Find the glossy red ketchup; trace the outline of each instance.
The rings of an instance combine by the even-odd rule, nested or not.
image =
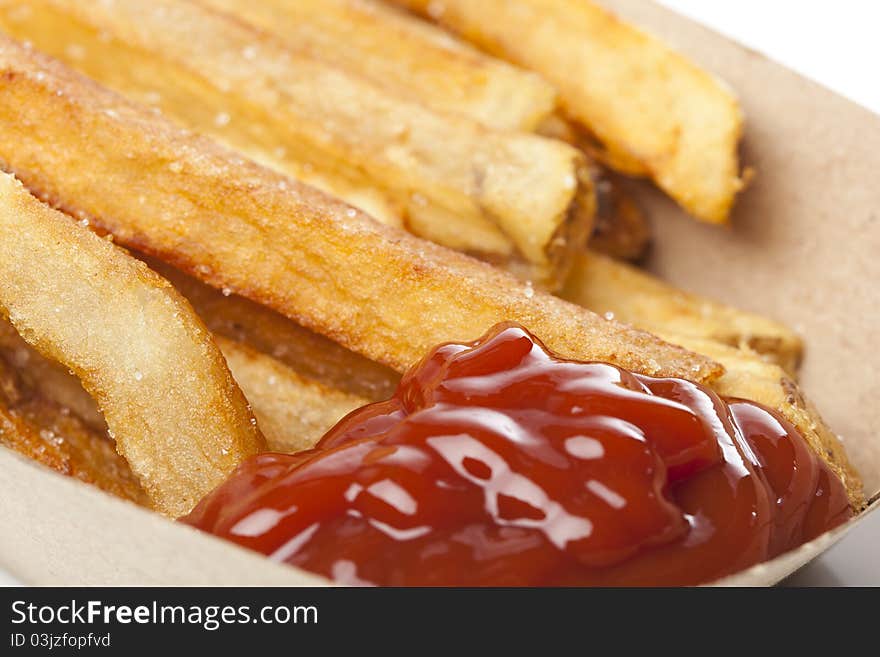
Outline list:
[[[679,585],[705,582],[770,558],[845,521],[851,513],[844,487],[784,418],[751,402],[722,399],[705,387],[683,380],[639,376],[608,364],[572,362],[556,358],[522,327],[503,323],[474,344],[446,344],[435,349],[403,378],[394,398],[354,411],[331,430],[313,450],[295,455],[265,454],[248,460],[185,520],[192,525],[283,561],[349,584],[412,585]]]

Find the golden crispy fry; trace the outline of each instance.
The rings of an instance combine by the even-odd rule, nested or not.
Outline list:
[[[13,449],[59,472],[92,484],[112,494],[139,504],[147,504],[146,495],[124,459],[116,453],[114,446],[105,433],[89,426],[68,408],[42,396],[40,391],[30,387],[13,365],[0,353],[0,445]],[[29,365],[39,357],[35,354]]]
[[[288,367],[301,378],[367,401],[377,401],[389,398],[394,392],[400,377],[397,372],[351,351],[321,335],[304,328],[286,317],[266,307],[235,294],[226,295],[173,267],[154,258],[135,254],[166,279],[192,304],[197,313],[213,333],[241,343],[270,356]],[[245,388],[245,397],[251,397]]]
[[[316,381],[304,378],[285,365],[274,359],[234,341],[218,337],[217,341],[235,378],[248,399],[271,451],[294,452],[310,448],[332,427],[348,413],[366,404],[371,400],[334,389]]]
[[[703,338],[736,347],[747,347],[778,364],[791,374],[795,373],[802,354],[802,341],[794,332],[778,322],[681,291],[645,272],[597,253],[588,253],[578,260],[560,296],[601,314],[612,313],[617,320],[629,323],[677,342],[680,336]]]
[[[490,130],[463,117],[437,114],[417,103],[393,95],[359,77],[292,51],[281,41],[229,17],[179,0],[119,0],[109,5],[66,0],[42,0],[30,3],[29,21],[11,21],[8,10],[22,4],[6,0],[4,27],[126,94],[159,94],[159,107],[197,131],[216,136],[259,161],[272,163],[282,147],[282,158],[299,163],[291,173],[301,180],[307,166],[322,180],[344,179],[361,188],[372,184],[401,209],[408,227],[414,232],[464,251],[482,252],[498,260],[519,257],[534,267],[533,277],[551,286],[560,282],[574,252],[587,241],[590,214],[572,211],[579,184],[589,186],[588,178],[580,176],[581,154],[569,145],[530,134]]]
[[[725,374],[711,385],[722,396],[752,400],[777,410],[796,427],[811,447],[834,471],[841,479],[846,487],[854,509],[860,510],[865,504],[864,493],[860,477],[848,459],[844,447],[824,422],[812,402],[805,398],[797,385],[783,369],[747,348],[738,349],[705,338],[680,336],[675,339],[682,345],[708,355],[722,363],[726,369]]]
[[[486,55],[442,30],[374,0],[264,0],[257,2],[242,0],[202,0],[203,4],[231,14],[283,39],[290,46],[314,58],[362,76],[395,94],[412,99],[440,112],[461,114],[488,127],[503,130],[531,131],[556,108],[556,90],[537,75]]]
[[[644,257],[651,243],[651,229],[646,217],[638,204],[623,191],[618,183],[610,174],[599,167],[594,168],[594,183],[596,191],[597,207],[593,231],[590,237],[589,246],[592,250],[622,260],[637,261]]]
[[[347,370],[349,379],[345,381],[334,352],[349,354],[350,364],[366,363],[365,371],[384,369],[313,333],[310,341],[300,336],[308,332],[269,310],[242,299],[255,314],[248,317],[242,333],[251,331],[265,338],[282,336],[294,339],[293,352],[300,352],[299,365],[306,359],[308,365],[323,363],[321,347],[327,344],[328,362],[320,369],[305,367],[307,371],[334,374],[317,380],[304,376],[278,360],[233,340],[219,337],[215,339],[236,381],[242,389],[271,450],[293,452],[310,447],[330,428],[347,413],[374,400],[333,387],[336,382],[356,388],[366,388],[355,366]],[[143,498],[143,492],[124,460],[116,454],[104,420],[94,401],[82,387],[78,379],[44,358],[25,342],[7,321],[0,319],[0,406],[10,407],[32,425],[39,423],[34,431],[21,433],[19,451],[35,454],[48,466],[129,498],[129,478]],[[165,265],[161,269],[174,271],[178,279],[187,281],[185,287],[199,290],[196,296],[218,298],[211,310],[215,318],[233,315],[223,310],[226,305],[243,310],[236,302]],[[267,315],[268,321],[291,326],[280,332],[260,331]],[[382,399],[391,396],[396,375],[389,370],[388,391],[382,391]],[[315,350],[307,360],[304,355],[308,346]],[[88,421],[80,415],[79,409],[86,409]]]
[[[548,137],[565,141],[573,145],[586,153],[593,160],[622,174],[635,177],[645,177],[650,174],[643,164],[628,154],[612,150],[606,145],[602,143],[582,125],[574,123],[559,113],[548,115],[538,126],[535,132]]]
[[[563,109],[598,137],[606,148],[612,162],[639,161],[659,186],[693,215],[711,223],[725,222],[737,191],[742,187],[736,147],[742,132],[742,116],[737,100],[725,85],[654,37],[618,19],[591,0],[447,0],[393,0],[397,4],[422,12],[492,53],[540,73],[559,89]]]
[[[171,516],[182,515],[215,486],[244,458],[265,446],[242,396],[211,338],[190,307],[169,284],[138,261],[35,199],[12,177],[3,173],[0,177],[0,313],[6,315],[24,339],[48,357],[72,369],[102,409],[118,449],[131,466],[155,508]]]
[[[642,373],[683,376],[698,381],[711,380],[722,372],[714,362],[540,292],[485,264],[385,226],[325,195],[243,160],[92,83],[58,63],[26,51],[10,42],[0,42],[0,119],[7,128],[0,132],[0,159],[45,199],[113,234],[119,242],[158,257],[215,286],[260,302],[353,350],[402,371],[440,341],[474,338],[500,320],[519,321],[564,357],[608,361]]]
[[[616,178],[599,163],[606,164],[619,171],[621,166],[608,163],[608,154],[597,152],[596,143],[585,137],[582,130],[559,115],[555,114],[546,118],[539,127],[539,133],[554,139],[565,141],[581,149],[595,160],[587,165],[592,181],[595,203],[593,229],[589,239],[590,249],[621,259],[637,260],[644,256],[651,242],[651,229],[644,214],[636,202],[624,192]]]
[[[33,43],[37,48],[62,60],[93,78],[135,100],[160,110],[190,128],[226,143],[253,159],[343,199],[388,225],[402,225],[405,204],[391,198],[362,177],[354,181],[343,171],[326,168],[316,170],[315,164],[295,149],[289,149],[284,145],[291,137],[257,110],[237,106],[235,122],[230,111],[232,106],[224,90],[191,76],[112,38],[110,33],[100,31],[66,12],[63,5],[44,0],[0,0],[0,29],[21,40]],[[270,116],[273,108],[265,108]]]

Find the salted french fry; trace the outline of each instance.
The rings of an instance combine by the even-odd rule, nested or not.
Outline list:
[[[569,145],[530,134],[491,130],[464,117],[435,113],[419,103],[392,94],[362,78],[290,50],[284,42],[224,14],[179,0],[119,0],[109,5],[66,0],[40,0],[26,3],[2,0],[3,28],[127,95],[158,94],[158,107],[194,130],[216,137],[259,162],[295,163],[281,169],[298,179],[342,181],[359,188],[374,186],[398,208],[409,229],[458,249],[485,255],[496,261],[519,258],[533,266],[532,278],[551,287],[560,282],[574,252],[587,241],[590,213],[573,211],[579,187],[591,184],[581,173],[582,155]],[[22,4],[29,5],[28,20],[14,20]],[[338,185],[333,181],[328,187],[336,194]]]
[[[211,338],[190,307],[166,281],[124,252],[33,197],[9,174],[0,174],[0,311],[26,341],[50,359],[59,362],[77,375],[104,413],[110,433],[156,509],[175,518],[183,514],[224,479],[241,460],[265,448],[243,396]],[[9,80],[8,69],[0,77]]]
[[[578,259],[566,284],[559,294],[564,298],[601,314],[609,313],[619,320],[658,334],[678,343],[681,337],[704,339],[735,347],[747,347],[782,367],[791,375],[795,372],[802,355],[802,341],[798,335],[782,324],[758,315],[740,310],[679,290],[641,270],[597,253],[588,253]]]
[[[329,387],[317,381],[306,379],[279,361],[235,341],[218,337],[217,342],[236,380],[246,395],[270,450],[290,453],[310,448],[331,428],[348,413],[367,404],[370,400]]]
[[[7,128],[0,132],[0,160],[39,195],[103,231],[110,232],[118,242],[161,259],[216,287],[257,301],[371,359],[403,372],[437,343],[455,339],[473,339],[501,320],[521,322],[563,357],[611,362],[638,372],[709,381],[722,372],[714,362],[535,290],[532,286],[476,260],[380,224],[349,206],[239,157],[102,88],[55,61],[7,41],[0,41],[0,120]]]
[[[113,443],[104,431],[91,427],[69,408],[43,396],[41,391],[30,386],[23,375],[26,372],[0,354],[0,445],[14,450],[61,473],[94,485],[112,494],[139,504],[147,505],[146,495],[125,460],[116,453]]]
[[[627,153],[611,150],[609,146],[603,144],[581,124],[576,124],[558,112],[544,118],[536,129],[536,133],[552,138],[561,140],[571,144],[583,151],[591,158],[597,162],[612,169],[617,172],[631,177],[647,177],[649,173],[644,164]]]
[[[293,452],[311,447],[330,428],[347,413],[372,401],[391,397],[396,376],[389,371],[388,391],[373,389],[368,379],[370,371],[384,369],[314,334],[308,339],[301,336],[308,332],[261,306],[243,300],[252,312],[238,333],[278,338],[275,347],[294,345],[284,355],[314,349],[308,364],[325,363],[321,369],[303,365],[305,358],[302,354],[296,360],[297,365],[319,378],[312,378],[237,340],[215,335],[215,339],[235,379],[248,401],[269,448],[274,451]],[[19,417],[25,428],[17,431],[19,447],[14,444],[12,434],[0,442],[32,455],[36,454],[48,466],[129,498],[132,491],[143,492],[124,460],[116,454],[102,414],[78,379],[43,357],[25,342],[7,321],[0,319],[0,405]],[[177,280],[171,281],[177,289],[199,290],[194,296],[202,300],[215,294],[220,298],[215,304],[202,304],[214,319],[227,319],[243,310],[240,304],[165,265],[161,273],[174,270]],[[349,380],[343,379],[338,352],[346,352],[351,364],[364,367],[347,369]],[[256,325],[274,322],[294,327],[279,331],[262,331]],[[349,392],[346,388],[365,389],[380,395],[373,399]],[[228,305],[234,308],[234,312],[219,310]],[[322,349],[323,343],[332,345],[331,349]],[[107,479],[100,479],[105,470]]]
[[[193,306],[199,316],[214,334],[245,345],[271,357],[286,366],[302,379],[312,381],[328,389],[332,389],[367,402],[384,400],[393,395],[400,377],[397,372],[351,351],[321,335],[304,328],[286,317],[262,305],[235,294],[227,295],[157,259],[135,254],[172,284]]]
[[[727,86],[656,38],[623,21],[591,0],[442,0],[392,0],[397,4],[423,13],[489,52],[539,73],[559,89],[562,109],[599,139],[609,155],[609,162],[639,162],[661,188],[698,219],[714,223],[725,223],[737,192],[742,188],[737,151],[743,121],[738,102]]]
[[[264,0],[257,2],[242,0],[202,0],[203,4],[233,15],[283,39],[290,47],[302,51],[311,57],[362,76],[395,94],[412,99],[440,112],[463,115],[487,127],[503,130],[531,131],[556,108],[556,90],[539,76],[489,56],[442,30],[374,0]]]

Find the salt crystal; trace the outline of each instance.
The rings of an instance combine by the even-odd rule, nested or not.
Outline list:
[[[214,117],[214,122],[217,127],[223,127],[228,125],[231,121],[231,117],[228,113],[224,112],[220,112]]]

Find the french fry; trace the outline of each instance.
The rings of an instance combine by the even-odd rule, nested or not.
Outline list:
[[[135,254],[172,284],[193,306],[199,316],[214,334],[245,345],[271,357],[285,365],[301,378],[354,397],[363,399],[367,402],[384,400],[393,395],[400,377],[397,372],[346,349],[325,337],[302,327],[286,317],[266,307],[235,294],[227,295],[159,260]]]
[[[683,376],[696,381],[710,381],[722,372],[713,361],[665,343],[651,335],[612,322],[537,290],[505,273],[460,254],[380,224],[344,204],[228,152],[212,142],[175,127],[166,120],[97,85],[59,63],[4,40],[0,44],[0,120],[8,128],[0,132],[0,160],[39,195],[100,230],[110,232],[119,243],[159,258],[216,287],[257,301],[371,359],[403,372],[435,344],[454,339],[472,339],[502,319],[521,322],[564,358],[607,361],[645,374]]]
[[[249,402],[270,450],[290,453],[310,448],[331,428],[348,413],[367,404],[370,400],[332,388],[313,380],[308,380],[277,360],[232,340],[218,337],[217,342],[237,382],[241,387]]]
[[[30,387],[18,370],[4,356],[0,354],[0,445],[14,450],[61,473],[94,485],[121,498],[143,505],[147,504],[146,495],[124,459],[117,454],[106,433],[92,428],[68,408],[42,396],[41,391]]]
[[[188,304],[162,278],[109,243],[35,199],[13,177],[3,173],[0,177],[0,309],[24,339],[42,353],[72,370],[103,411],[112,437],[157,510],[175,517],[182,515],[225,478],[242,459],[265,448],[246,403],[209,335]],[[0,77],[8,80],[8,69]]]
[[[589,179],[581,173],[582,155],[569,145],[530,134],[491,130],[463,117],[434,113],[419,103],[395,96],[363,79],[292,51],[282,41],[227,16],[181,0],[121,0],[108,5],[66,0],[28,1],[28,20],[12,20],[23,3],[3,0],[3,27],[15,36],[29,40],[126,95],[159,94],[158,107],[194,130],[216,137],[257,160],[271,164],[279,159],[296,164],[283,170],[299,179],[341,180],[360,189],[373,185],[398,208],[411,231],[461,250],[479,253],[497,261],[520,259],[532,266],[531,278],[551,287],[560,282],[573,254],[587,241],[590,213],[573,211],[579,187],[589,187]]]
[[[134,490],[143,492],[124,460],[116,454],[102,414],[79,380],[43,357],[25,342],[7,321],[0,319],[0,404],[8,410],[19,415],[26,428],[18,431],[20,451],[43,456],[40,460],[53,469],[75,476],[130,499]],[[291,336],[298,342],[292,351],[316,348],[309,362],[319,363],[325,353],[330,356],[318,379],[309,378],[277,360],[233,339],[215,336],[215,340],[252,410],[269,448],[274,451],[293,452],[310,447],[330,428],[347,413],[374,400],[334,387],[337,380],[348,387],[374,390],[358,375],[380,366],[348,352],[352,363],[364,362],[368,364],[362,371],[347,369],[350,381],[326,375],[341,373],[334,367],[333,350],[345,351],[319,335],[307,342],[298,335],[307,332],[268,310],[246,301],[256,314],[247,319],[250,328],[264,321],[263,314],[278,317],[275,321],[292,325],[294,329],[276,333],[253,330],[253,334],[285,340]],[[171,281],[180,292],[180,279],[186,279],[190,288],[205,288],[204,298],[215,291],[176,271],[177,281]],[[216,292],[220,299],[239,309],[235,299],[229,299]],[[392,376],[385,399],[392,394],[396,374]],[[320,351],[322,341],[334,346],[328,351]],[[216,316],[214,309],[225,305],[219,302],[209,309]],[[15,449],[15,441],[10,437],[5,440]],[[100,479],[103,471],[108,479]]]
[[[203,4],[235,16],[281,38],[290,46],[314,58],[364,77],[394,94],[414,100],[443,113],[461,114],[485,126],[501,130],[531,131],[556,108],[556,90],[539,76],[489,56],[442,30],[374,0],[264,0],[257,2],[242,0],[202,0]]]
[[[656,38],[628,24],[590,0],[442,0],[393,0],[395,4],[413,9],[452,29],[488,52],[540,73],[559,90],[563,110],[597,137],[607,149],[609,164],[639,162],[661,188],[698,219],[713,223],[725,223],[737,192],[742,188],[737,153],[743,119],[737,100],[725,85]]]
[[[685,336],[713,341],[735,347],[747,347],[780,366],[791,375],[796,371],[802,355],[803,344],[799,336],[782,324],[755,314],[736,309],[677,289],[643,271],[598,253],[588,253],[578,259],[566,284],[559,294],[564,298],[601,314],[609,313],[619,320],[658,334],[674,342]]]
[[[582,125],[576,124],[558,112],[548,116],[538,125],[536,132],[542,135],[567,142],[585,152],[589,157],[621,174],[634,177],[647,177],[649,172],[643,164],[631,155],[622,152],[610,150],[608,146],[603,144]]]
[[[582,130],[557,113],[546,118],[537,129],[540,134],[569,143],[584,151],[593,159],[587,166],[592,181],[595,203],[593,229],[589,239],[590,249],[624,260],[638,260],[645,255],[651,240],[651,230],[646,217],[637,203],[625,193],[614,176],[602,165],[606,164],[617,170],[625,169],[629,173],[639,174],[630,167],[623,167],[618,163],[610,164],[606,154],[598,151],[595,142],[585,137]]]

